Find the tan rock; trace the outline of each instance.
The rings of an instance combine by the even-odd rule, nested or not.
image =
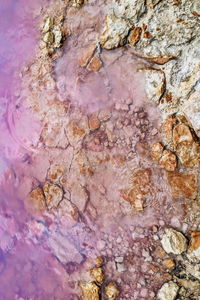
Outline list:
[[[82,294],[82,300],[99,300],[99,287],[93,282],[89,282],[91,283],[83,283],[81,284]]]
[[[119,18],[114,15],[107,15],[105,22],[104,28],[99,38],[100,44],[103,48],[108,49],[113,49],[124,45],[129,32],[131,26],[129,22],[123,18]]]
[[[162,97],[166,87],[166,83],[165,74],[163,71],[151,68],[144,68],[146,69],[141,69],[145,74],[145,90],[147,97],[147,101],[157,104],[159,104],[159,102]]]
[[[188,249],[188,258],[193,261],[195,262],[200,261],[200,232],[192,232],[191,234],[191,238]]]
[[[129,42],[131,45],[135,45],[139,40],[141,36],[142,30],[142,28],[140,27],[136,27],[130,32],[129,37]]]
[[[93,277],[97,283],[101,284],[103,283],[105,278],[103,269],[100,267],[96,267],[92,269],[91,269],[90,273]]]
[[[48,209],[50,210],[58,207],[59,203],[62,201],[63,197],[63,191],[61,187],[56,184],[52,184],[49,182],[45,182],[43,189],[45,197],[45,201]]]
[[[179,286],[174,282],[173,281],[169,281],[169,282],[164,283],[158,292],[158,295],[157,296],[159,300],[173,300],[175,299],[177,295],[179,290]]]
[[[169,115],[164,121],[162,125],[162,131],[165,137],[167,144],[169,145],[173,143],[172,136],[173,127],[177,124],[177,120],[175,115],[173,114],[174,115]]]
[[[180,254],[186,251],[187,247],[187,240],[183,234],[171,228],[170,229],[166,229],[162,239],[161,242],[162,246],[166,253]]]
[[[177,146],[182,143],[186,144],[190,144],[194,142],[193,137],[189,127],[186,125],[181,123],[177,125],[173,128],[173,143],[176,150],[177,148]]]
[[[84,3],[84,0],[73,0],[72,5],[73,7],[77,8],[81,7]]]
[[[113,300],[114,300],[118,297],[119,293],[119,290],[115,282],[110,282],[105,288],[105,293],[108,299]]]
[[[177,162],[176,155],[169,150],[164,150],[162,154],[162,156],[159,162],[159,163],[161,166],[162,167],[168,171],[173,171],[175,170],[177,166]]]
[[[153,160],[158,161],[159,161],[161,157],[164,150],[164,146],[159,142],[155,143],[154,143],[151,148],[151,156]]]
[[[182,197],[190,199],[195,199],[197,194],[197,177],[195,173],[189,173],[178,172],[174,173],[168,173],[168,181],[170,185],[173,197]]]

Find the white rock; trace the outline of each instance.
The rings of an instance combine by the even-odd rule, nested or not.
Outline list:
[[[162,246],[166,253],[180,254],[187,250],[187,240],[183,234],[173,229],[167,229],[166,228],[165,233],[161,241]]]
[[[173,281],[169,281],[169,282],[164,283],[160,289],[158,293],[157,298],[160,300],[174,300],[176,298],[179,288],[179,286],[175,283]]]

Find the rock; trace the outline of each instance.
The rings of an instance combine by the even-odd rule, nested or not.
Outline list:
[[[173,281],[169,281],[169,282],[164,283],[158,292],[157,296],[159,300],[173,300],[175,299],[177,295],[179,290],[179,286],[174,282]]]
[[[81,54],[79,59],[78,62],[81,67],[86,67],[90,61],[96,50],[96,47],[98,47],[94,44],[92,44],[82,49],[81,50]]]
[[[119,293],[119,290],[115,282],[111,282],[107,285],[106,285],[105,289],[105,293],[108,299],[113,300],[114,300],[118,297]]]
[[[191,261],[195,262],[200,261],[200,232],[192,232],[191,234],[191,238],[188,249],[188,257]]]
[[[173,128],[173,141],[174,147],[179,158],[181,162],[186,168],[190,168],[199,166],[200,164],[200,148],[199,144],[195,141],[191,131],[189,127],[186,124],[180,123]]]
[[[159,142],[155,143],[154,143],[151,148],[151,156],[153,160],[158,161],[159,161],[161,157],[164,150],[164,146]]]
[[[84,0],[73,0],[72,5],[72,6],[76,8],[80,8],[84,3]]]
[[[92,269],[91,269],[90,273],[94,278],[97,283],[102,284],[104,281],[104,272],[102,268],[100,267],[96,267]]]
[[[28,198],[26,203],[26,207],[32,212],[41,212],[45,210],[46,209],[45,200],[44,194],[42,189],[39,187],[31,191],[31,192]]]
[[[89,282],[91,283],[83,283],[81,284],[82,294],[82,299],[85,300],[99,300],[99,287],[93,282]]]
[[[166,83],[165,75],[163,71],[151,68],[147,68],[145,69],[141,69],[145,74],[145,91],[147,96],[147,100],[152,103],[157,104],[159,104],[159,102],[163,95],[165,91]]]
[[[58,207],[59,203],[62,201],[63,197],[63,191],[61,187],[56,184],[53,184],[49,182],[45,182],[43,189],[45,197],[45,201],[48,209],[50,210]]]
[[[195,199],[197,195],[197,176],[195,173],[177,172],[175,173],[168,173],[168,181],[171,188],[172,193],[173,197],[183,197],[189,199]]]
[[[90,61],[87,67],[88,70],[97,71],[99,71],[102,65],[102,61],[100,60],[99,56],[95,55]]]
[[[140,27],[136,27],[132,30],[131,31],[128,38],[130,45],[135,45],[139,40],[141,36],[142,30],[142,28]]]
[[[108,49],[113,49],[124,45],[130,29],[131,25],[128,21],[123,18],[119,18],[114,15],[107,15],[104,28],[99,38],[100,44],[103,48],[110,50]]]
[[[98,256],[95,260],[95,265],[97,268],[102,266],[105,262],[104,257],[100,256]]]
[[[59,164],[55,163],[51,165],[48,172],[48,179],[55,183],[59,181],[59,180],[62,176],[64,174],[64,170],[63,166],[62,166]]]
[[[170,172],[175,170],[177,166],[177,162],[176,155],[169,150],[164,150],[162,154],[162,156],[159,162],[159,163],[161,166],[162,167],[168,171],[170,171]]]
[[[101,123],[97,116],[94,114],[92,115],[90,115],[88,119],[89,127],[90,131],[91,129],[92,131],[97,129],[100,128]]]
[[[168,258],[166,259],[164,259],[163,264],[167,269],[173,269],[175,267],[175,263],[172,259]]]
[[[166,229],[162,239],[161,242],[162,246],[166,253],[180,254],[186,251],[187,247],[187,240],[183,234],[173,229]]]

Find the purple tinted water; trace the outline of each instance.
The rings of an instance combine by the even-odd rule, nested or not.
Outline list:
[[[19,73],[26,64],[34,55],[39,35],[38,25],[40,9],[46,2],[45,0],[0,0],[0,154],[0,268],[0,300],[29,299],[45,300],[46,299],[68,299],[64,285],[65,277],[57,275],[63,273],[62,267],[49,253],[45,246],[45,242],[44,226],[38,221],[33,220],[24,207],[23,201],[16,196],[20,185],[20,178],[18,175],[18,169],[19,164],[23,164],[32,149],[32,145],[37,142],[40,130],[40,125],[33,120],[30,111],[21,104],[17,104],[18,97],[20,93],[20,78]],[[30,227],[32,223],[36,225],[33,230],[37,230],[34,240],[30,233]]]

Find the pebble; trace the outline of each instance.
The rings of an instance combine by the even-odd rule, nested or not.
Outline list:
[[[165,233],[161,241],[162,246],[166,253],[180,254],[186,251],[187,247],[187,240],[183,234],[171,228],[165,230]]]
[[[171,281],[164,283],[160,289],[158,293],[158,295],[157,295],[159,300],[174,300],[176,298],[179,288],[179,287],[175,282]]]

